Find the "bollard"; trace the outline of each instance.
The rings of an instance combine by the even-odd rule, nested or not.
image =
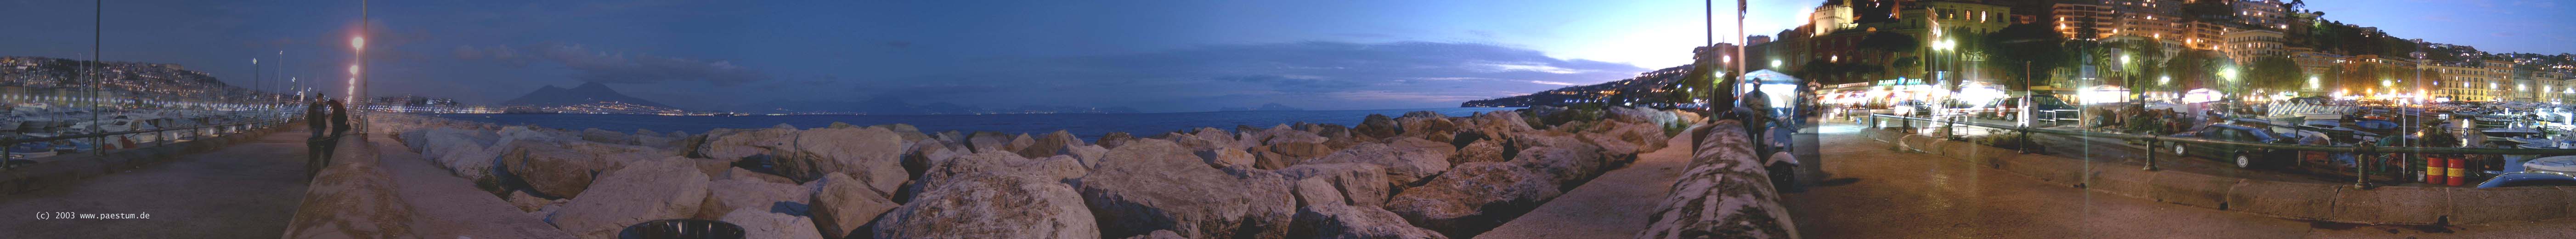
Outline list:
[[[2436,184],[2443,183],[2446,170],[2444,169],[2446,162],[2439,157],[2426,156],[2426,163],[2424,183],[2431,184]]]
[[[2377,159],[2377,157],[2371,156],[2373,149],[2371,144],[2363,143],[2365,144],[2356,144],[2351,153],[2354,162],[2352,166],[2356,169],[2356,180],[2353,186],[2356,189],[2369,189],[2371,186],[2368,181],[2369,173],[2369,162]]]
[[[2158,141],[2151,137],[2146,139],[2146,149],[2143,154],[2145,154],[2146,158],[2144,162],[2144,166],[2142,170],[2147,171],[2156,171],[2157,169],[2155,162],[2156,160],[2156,153],[2154,152],[2157,147],[2157,143]]]
[[[2451,186],[2462,186],[2466,177],[2465,176],[2466,160],[2462,157],[2453,157],[2447,159],[2448,166],[2445,170],[2446,185]]]

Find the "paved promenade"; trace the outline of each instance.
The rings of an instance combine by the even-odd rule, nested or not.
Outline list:
[[[1647,228],[1648,219],[1654,212],[1657,203],[1668,195],[1670,187],[1690,163],[1691,151],[1690,137],[1683,136],[1668,139],[1669,147],[1640,155],[1637,161],[1626,167],[1609,171],[1518,218],[1477,237],[1482,238],[1627,238]]]
[[[1816,238],[2410,238],[2576,238],[2576,221],[2564,220],[2439,227],[2421,226],[2378,226],[2309,222],[2179,205],[2089,191],[1949,159],[1935,155],[1889,151],[1888,144],[1862,137],[1848,124],[1828,124],[1837,128],[1822,136],[1823,145],[1855,147],[1824,147],[1826,170],[1836,177],[1806,192],[1786,194],[1783,198],[1804,237]]]
[[[545,223],[541,217],[523,212],[498,197],[475,188],[470,180],[456,176],[447,170],[433,165],[417,153],[406,150],[402,144],[384,136],[367,137],[378,151],[384,168],[394,181],[397,192],[415,209],[413,231],[426,238],[571,238],[572,236]]]
[[[253,141],[237,144],[213,151],[183,155],[178,159],[130,170],[62,184],[25,194],[0,196],[0,229],[0,238],[275,238],[281,235],[306,189],[303,179],[304,140],[309,133],[298,125],[287,125],[288,131],[270,133]],[[38,220],[34,216],[40,212],[109,213],[150,213],[150,219],[64,220],[60,219]]]

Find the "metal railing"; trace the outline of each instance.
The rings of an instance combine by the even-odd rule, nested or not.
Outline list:
[[[2263,149],[2351,153],[2357,157],[2354,161],[2356,174],[2355,187],[2367,188],[2371,186],[2368,180],[2371,160],[2362,160],[2373,155],[2383,153],[2401,154],[2400,159],[2406,160],[2421,161],[2425,154],[2519,155],[2576,155],[2576,149],[2479,148],[2386,146],[2363,144],[2351,146],[2309,145],[2247,142],[2155,135],[2145,135],[2048,129],[1975,122],[1964,122],[1880,114],[1871,114],[1866,124],[1872,128],[1880,128],[1882,123],[1888,119],[1900,120],[1902,124],[1911,127],[1917,121],[1933,124],[1960,125],[2006,130],[2021,134],[2018,151],[2031,154],[2031,133],[2084,137],[2094,137],[2127,140],[2141,140],[2146,142],[2147,152],[2143,170],[2157,170],[2154,150],[2160,142],[2218,145],[2228,145]]]
[[[276,119],[220,124],[189,126],[113,132],[108,132],[33,138],[0,138],[0,147],[14,146],[22,143],[99,138],[94,141],[104,143],[106,137],[141,134],[154,134],[154,146],[166,145],[178,141],[182,137],[194,139],[216,134],[203,133],[202,129],[218,128],[234,132],[264,128],[295,121],[304,116],[296,115]],[[93,145],[90,153],[104,155],[107,151],[107,145]],[[8,150],[0,149],[0,159],[15,159],[14,152]],[[183,131],[188,135],[182,136],[174,133],[166,135],[161,133],[172,131]],[[236,126],[246,126],[239,129],[230,128]]]

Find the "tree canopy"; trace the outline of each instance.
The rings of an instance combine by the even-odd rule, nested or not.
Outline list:
[[[1991,61],[2007,80],[2017,81],[2007,85],[2018,90],[2027,90],[2018,81],[2031,81],[2035,85],[2052,80],[2049,73],[2069,62],[2073,55],[2067,49],[2064,37],[2049,26],[2034,24],[2014,24],[1993,33],[1987,37],[1984,44],[1990,50]]]
[[[2277,92],[2284,91],[2297,91],[2308,90],[2307,77],[2294,60],[2281,56],[2267,56],[2256,58],[2251,66],[2246,68],[2250,71],[2247,78],[2259,89],[2265,89]]]

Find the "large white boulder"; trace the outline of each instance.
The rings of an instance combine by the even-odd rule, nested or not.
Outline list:
[[[1331,164],[1313,164],[1292,166],[1274,171],[1290,180],[1319,180],[1334,189],[1335,197],[1344,200],[1341,204],[1374,207],[1382,205],[1389,196],[1391,185],[1384,175],[1384,168],[1375,164],[1357,163],[1335,163]],[[1303,194],[1310,193],[1302,190],[1297,193]]]
[[[1458,154],[1452,157],[1450,161],[1454,164],[1462,164],[1472,162],[1500,162],[1508,160],[1504,146],[1494,140],[1478,140],[1465,146],[1460,149]]]
[[[1250,167],[1235,167],[1223,170],[1208,167],[1189,151],[1174,143],[1162,140],[1137,140],[1110,151],[1092,172],[1079,180],[1077,186],[1092,212],[1100,217],[1104,236],[1121,237],[1140,235],[1156,230],[1169,230],[1191,238],[1283,238],[1293,217],[1295,200],[1292,196],[1285,178],[1262,170],[1242,170]]]
[[[1050,180],[1060,181],[1082,177],[1089,173],[1090,169],[1081,165],[1079,161],[1069,156],[1055,156],[1037,159],[1022,158],[1014,153],[995,151],[958,156],[945,161],[925,171],[922,176],[908,187],[908,191],[918,193],[934,189],[945,183],[964,177],[979,177],[987,175],[1019,175],[1034,176]],[[910,201],[908,197],[901,201]]]
[[[778,208],[780,203],[795,205],[807,205],[812,193],[807,188],[794,184],[776,183],[753,179],[737,178],[710,181],[710,193],[702,203],[695,217],[703,219],[720,217],[739,209],[754,209],[764,211],[771,211]]]
[[[1552,174],[1530,170],[1518,163],[1506,162],[1474,162],[1460,165],[1420,186],[1407,188],[1392,197],[1383,207],[1399,215],[1413,225],[1441,232],[1451,238],[1468,238],[1491,229],[1536,207],[1563,193]]]
[[[959,141],[965,144],[970,151],[980,153],[980,152],[1009,151],[1005,148],[1016,139],[1010,135],[997,132],[983,131],[981,132],[975,132],[966,136],[964,141]]]
[[[809,239],[820,239],[824,236],[817,232],[814,223],[806,217],[771,212],[764,210],[746,208],[735,210],[718,217],[718,220],[738,226],[744,230],[745,238]]]
[[[501,162],[509,173],[528,185],[536,192],[566,198],[577,197],[593,183],[595,175],[618,168],[624,161],[661,158],[648,149],[630,148],[635,146],[617,146],[585,141],[543,141],[527,140],[514,142],[509,148],[509,152],[501,157]]]
[[[1067,131],[1059,130],[1048,134],[1036,136],[1030,145],[1016,150],[1016,152],[1023,157],[1030,158],[1042,158],[1050,156],[1065,154],[1064,150],[1073,146],[1084,145],[1083,141]]]
[[[611,238],[625,227],[652,220],[691,218],[708,194],[708,177],[682,159],[662,159],[635,162],[617,170],[605,173],[598,179],[596,191],[574,198],[552,217],[551,221],[556,227],[583,238]]]
[[[1414,138],[1400,138],[1393,144],[1368,143],[1355,146],[1320,158],[1305,161],[1298,164],[1355,163],[1375,164],[1386,168],[1388,182],[1399,185],[1410,185],[1446,171],[1451,166],[1448,158],[1455,153],[1455,148]]]
[[[1395,119],[1402,130],[1401,136],[1440,142],[1450,142],[1455,134],[1459,131],[1459,127],[1449,118],[1435,112],[1423,111],[1418,111],[1406,114],[1406,116]]]
[[[1074,189],[1056,181],[1032,175],[987,174],[983,176],[960,177],[924,192],[911,202],[885,213],[875,221],[871,238],[1043,238],[1082,239],[1103,238],[1094,216]]]
[[[1213,168],[1221,168],[1240,165],[1245,166],[1254,166],[1256,162],[1255,157],[1244,149],[1236,148],[1232,146],[1203,149],[1196,149],[1193,153],[1200,158],[1202,162]]]
[[[902,156],[905,151],[901,138],[893,132],[882,128],[820,128],[806,130],[797,134],[791,148],[779,151],[779,171],[789,178],[807,182],[829,173],[843,173],[855,178],[867,181],[870,186],[882,192],[891,192],[898,189],[911,174],[902,167]]]
[[[826,238],[845,238],[886,212],[900,206],[882,194],[874,191],[864,182],[843,174],[833,173],[816,182],[821,184],[819,189],[811,195],[813,222]]]
[[[1297,214],[1297,225],[1289,238],[1352,238],[1433,239],[1449,237],[1434,231],[1413,226],[1407,223],[1404,218],[1392,212],[1376,207],[1326,204],[1303,206]]]
[[[722,132],[710,132],[702,146],[697,147],[693,155],[697,157],[725,160],[738,160],[758,156],[771,156],[772,150],[792,147],[797,130],[792,129],[764,128],[766,129],[755,129],[726,130]]]

